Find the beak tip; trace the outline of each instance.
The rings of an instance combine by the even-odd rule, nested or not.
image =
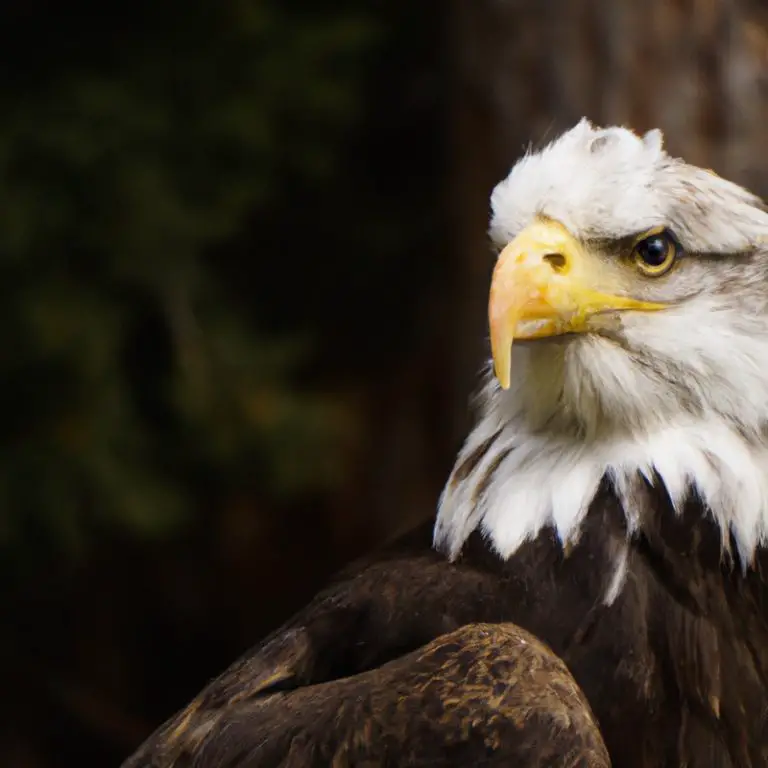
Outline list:
[[[500,386],[503,390],[508,390],[510,386],[511,374],[510,376],[511,360],[507,360],[502,364],[500,361],[495,363],[494,368],[494,374]]]
[[[492,316],[490,327],[491,332],[490,337],[491,356],[493,363],[493,372],[502,389],[508,389],[510,385],[511,373],[511,350],[513,338],[513,325],[508,317],[500,322],[495,322]]]

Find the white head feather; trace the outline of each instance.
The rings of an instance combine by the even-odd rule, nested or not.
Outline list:
[[[660,477],[677,509],[694,490],[720,525],[725,540],[732,532],[741,554],[747,561],[768,536],[768,245],[768,211],[758,199],[739,186],[665,154],[659,130],[641,137],[623,128],[597,129],[584,120],[544,149],[523,157],[492,193],[491,237],[500,248],[542,213],[560,222],[580,240],[623,238],[661,225],[672,229],[688,256],[683,267],[662,281],[638,281],[636,298],[672,302],[671,309],[655,313],[623,312],[619,328],[513,347],[513,387],[504,392],[490,374],[481,395],[481,416],[462,449],[440,500],[434,544],[454,558],[471,532],[478,527],[504,559],[550,524],[564,543],[576,540],[582,521],[604,476],[612,483],[626,514],[630,534],[639,526],[631,495],[639,477]]]

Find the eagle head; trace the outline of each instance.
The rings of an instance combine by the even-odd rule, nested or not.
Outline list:
[[[724,538],[732,534],[747,557],[768,534],[768,282],[768,211],[759,198],[732,182],[666,154],[658,129],[640,136],[622,127],[597,128],[584,120],[540,151],[523,156],[492,193],[490,235],[498,253],[489,294],[489,320],[492,361],[480,399],[480,417],[462,449],[441,498],[435,534],[436,545],[454,557],[471,531],[479,527],[503,557],[551,524],[564,542],[574,538],[602,479],[608,478],[623,506],[630,531],[640,524],[633,513],[632,490],[638,482],[662,482],[676,507],[695,491],[720,524]]]

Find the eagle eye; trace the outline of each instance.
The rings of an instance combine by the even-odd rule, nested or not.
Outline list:
[[[635,244],[632,253],[632,259],[636,267],[645,275],[655,277],[662,275],[669,271],[680,254],[680,245],[668,230],[664,229],[646,235]]]

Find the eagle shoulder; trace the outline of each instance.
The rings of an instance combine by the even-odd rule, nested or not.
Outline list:
[[[587,700],[561,659],[536,637],[513,624],[474,624],[463,626],[381,666],[351,676],[283,691],[262,686],[261,693],[255,692],[253,678],[246,682],[251,695],[243,695],[243,687],[215,709],[205,705],[205,697],[199,698],[151,740],[129,766],[232,768],[252,766],[452,765],[465,764],[489,766],[521,763],[530,766],[610,766],[607,751]],[[274,672],[282,677],[281,665]]]

